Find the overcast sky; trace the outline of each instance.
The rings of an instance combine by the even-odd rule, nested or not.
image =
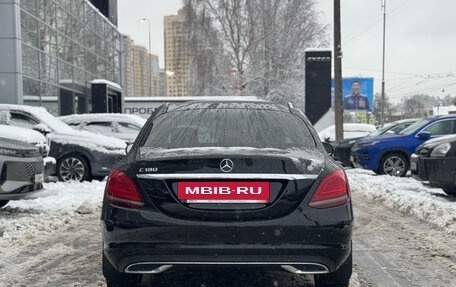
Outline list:
[[[387,94],[393,102],[400,102],[403,98],[417,94],[428,94],[436,96],[451,95],[456,97],[456,19],[455,15],[456,7],[456,0],[386,0],[386,42],[385,85]],[[381,0],[341,0],[341,15],[343,60],[342,58],[343,77],[374,77],[374,93],[381,93],[382,65],[382,41],[383,17]],[[130,35],[136,44],[148,47],[148,23],[140,23],[140,19],[147,17],[151,23],[151,52],[160,56],[160,65],[163,66],[163,15],[176,14],[181,5],[181,0],[118,0],[119,22],[119,29],[124,34]],[[316,0],[317,10],[321,12],[322,23],[328,24],[328,38],[333,39],[333,0]]]

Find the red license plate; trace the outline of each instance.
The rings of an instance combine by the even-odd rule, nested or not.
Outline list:
[[[267,203],[269,199],[270,190],[268,182],[178,182],[178,199],[190,203]]]

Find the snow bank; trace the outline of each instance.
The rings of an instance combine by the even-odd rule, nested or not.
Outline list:
[[[0,246],[6,241],[11,243],[25,240],[32,235],[35,237],[48,236],[59,226],[63,226],[74,220],[80,220],[80,217],[87,214],[100,213],[101,205],[105,186],[105,182],[95,181],[90,182],[67,182],[45,183],[45,190],[34,195],[30,198],[22,200],[12,201],[5,207],[0,210]]]
[[[104,191],[105,183],[104,181],[81,182],[73,181],[75,182],[63,182],[45,183],[45,189],[44,191],[33,196],[34,197],[27,200],[12,201],[8,204],[8,208],[13,208],[25,211],[33,210],[34,212],[45,213],[72,213],[83,204],[95,206],[101,205]]]
[[[411,215],[436,227],[443,230],[449,234],[456,235],[456,197],[447,196],[440,188],[433,188],[425,185],[421,182],[409,177],[405,177],[399,178],[386,175],[377,175],[371,171],[360,169],[351,169],[346,170],[349,180],[352,193],[361,193],[374,200],[392,209],[400,212],[405,215]]]

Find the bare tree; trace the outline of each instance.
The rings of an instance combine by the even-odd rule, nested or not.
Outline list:
[[[449,94],[448,94],[444,96],[443,99],[440,100],[439,105],[442,104],[440,105],[446,106],[451,105],[455,105],[456,103],[456,97],[453,97]]]
[[[184,0],[187,13],[187,19],[189,31],[189,35],[192,43],[191,47],[192,55],[194,59],[193,64],[197,66],[195,69],[200,72],[192,75],[197,77],[199,81],[212,82],[206,78],[199,77],[207,72],[202,71],[209,69],[211,74],[219,80],[214,81],[219,84],[219,88],[224,91],[233,90],[244,90],[246,80],[244,76],[247,68],[248,52],[252,47],[253,43],[254,21],[254,16],[247,17],[253,13],[257,13],[250,5],[251,0]],[[202,57],[205,58],[205,62],[197,59]],[[210,64],[208,65],[208,59],[210,59]]]
[[[377,120],[377,122],[380,122],[381,118],[382,97],[380,93],[376,93],[374,96],[373,111],[374,116]],[[385,97],[385,102],[384,107],[385,115],[389,115],[397,109],[397,107],[394,107],[392,103],[390,102],[389,98],[386,94]]]
[[[223,64],[223,58],[220,54],[222,50],[221,46],[222,42],[218,38],[217,32],[211,23],[211,18],[207,16],[207,13],[204,7],[199,7],[192,5],[191,1],[184,1],[187,20],[186,26],[188,30],[189,44],[189,51],[191,58],[191,71],[188,86],[189,84],[188,94],[192,96],[211,95],[217,94],[220,90],[224,90],[222,81],[224,68],[227,64]]]
[[[206,26],[200,25],[205,41],[198,42],[214,55],[214,63],[218,70],[219,74],[213,76],[228,90],[233,90],[246,95],[253,95],[261,97],[267,97],[280,102],[290,100],[303,99],[304,83],[304,51],[310,47],[319,47],[327,45],[326,27],[320,24],[313,0],[184,0],[186,7],[198,12],[191,15],[193,20],[189,18],[189,22],[194,21],[204,15],[205,23],[212,23]],[[218,43],[214,47],[214,42],[208,41],[211,37],[218,38]]]
[[[438,105],[439,99],[435,97],[421,94],[422,95],[415,95],[404,99],[403,102],[403,109],[406,114],[409,114],[415,117],[417,117],[426,116],[431,108]]]

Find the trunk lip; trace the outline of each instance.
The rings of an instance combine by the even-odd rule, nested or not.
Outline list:
[[[195,180],[202,179],[200,180],[213,179],[223,179],[227,180],[238,179],[258,179],[289,180],[304,180],[309,179],[313,180],[317,179],[318,175],[316,174],[295,174],[257,173],[233,173],[229,174],[208,173],[171,173],[167,174],[137,174],[136,177],[142,179],[157,179],[161,180],[176,179],[188,179]]]

